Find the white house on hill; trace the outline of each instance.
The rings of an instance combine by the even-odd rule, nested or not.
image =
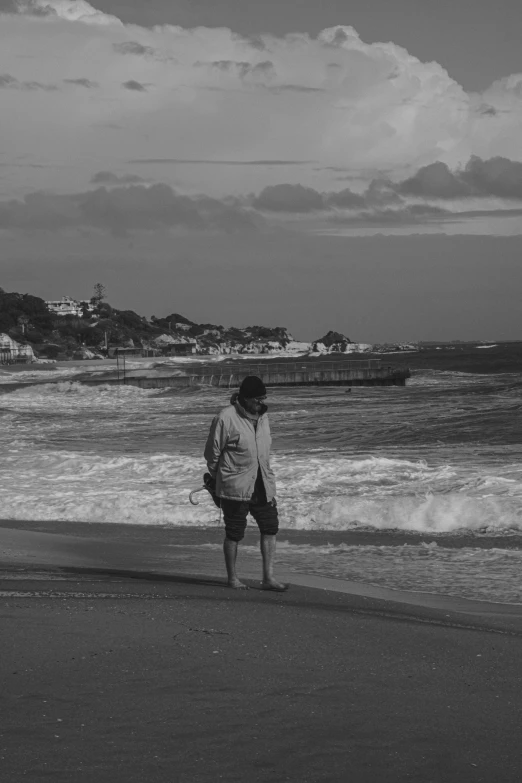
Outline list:
[[[81,316],[83,313],[83,308],[85,307],[91,312],[94,308],[94,307],[90,300],[76,300],[68,296],[64,296],[59,300],[46,301],[46,304],[49,310],[55,314],[63,316],[68,315]]]

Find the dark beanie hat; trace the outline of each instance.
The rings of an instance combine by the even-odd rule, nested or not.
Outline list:
[[[243,379],[238,393],[245,399],[264,396],[266,395],[266,387],[260,378],[256,376],[248,376]]]

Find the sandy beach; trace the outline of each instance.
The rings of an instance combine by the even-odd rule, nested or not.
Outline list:
[[[522,756],[520,742],[522,607],[451,599],[374,588],[336,580],[284,574],[294,582],[285,595],[260,591],[258,577],[248,573],[248,592],[227,589],[216,553],[198,569],[193,561],[168,558],[167,531],[155,530],[148,546],[117,525],[104,537],[99,526],[82,525],[67,535],[64,524],[4,522],[0,525],[2,702],[2,781],[117,781],[195,783],[217,781],[433,781],[519,781]]]

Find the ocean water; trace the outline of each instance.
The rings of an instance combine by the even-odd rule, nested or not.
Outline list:
[[[269,404],[281,525],[277,561],[287,570],[354,580],[388,587],[522,604],[522,370],[519,344],[462,350],[460,364],[454,352],[425,351],[398,358],[413,369],[406,387],[363,388],[303,388],[271,390]],[[227,391],[214,389],[146,390],[122,386],[85,386],[75,380],[78,367],[38,373],[43,383],[13,389],[5,383],[13,378],[6,368],[0,368],[0,518],[12,520],[59,520],[75,522],[216,530],[220,514],[204,492],[197,507],[188,502],[189,491],[200,486],[205,467],[202,452],[212,416],[229,401]],[[214,547],[217,543],[194,543],[192,556]],[[243,548],[245,558],[258,557],[257,549],[247,542]]]

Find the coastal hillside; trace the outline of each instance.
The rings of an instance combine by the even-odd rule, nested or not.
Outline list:
[[[78,301],[65,297],[57,302],[48,302],[36,296],[0,290],[0,349],[15,351],[14,345],[30,358],[63,359],[101,358],[113,355],[117,349],[133,353],[149,355],[234,354],[260,354],[349,353],[371,351],[373,346],[363,343],[355,343],[343,334],[332,331],[312,343],[297,341],[285,327],[250,326],[242,328],[205,323],[199,324],[176,312],[162,317],[153,316],[149,319],[131,310],[119,310],[104,300],[103,286],[95,286],[95,295],[89,300]]]

